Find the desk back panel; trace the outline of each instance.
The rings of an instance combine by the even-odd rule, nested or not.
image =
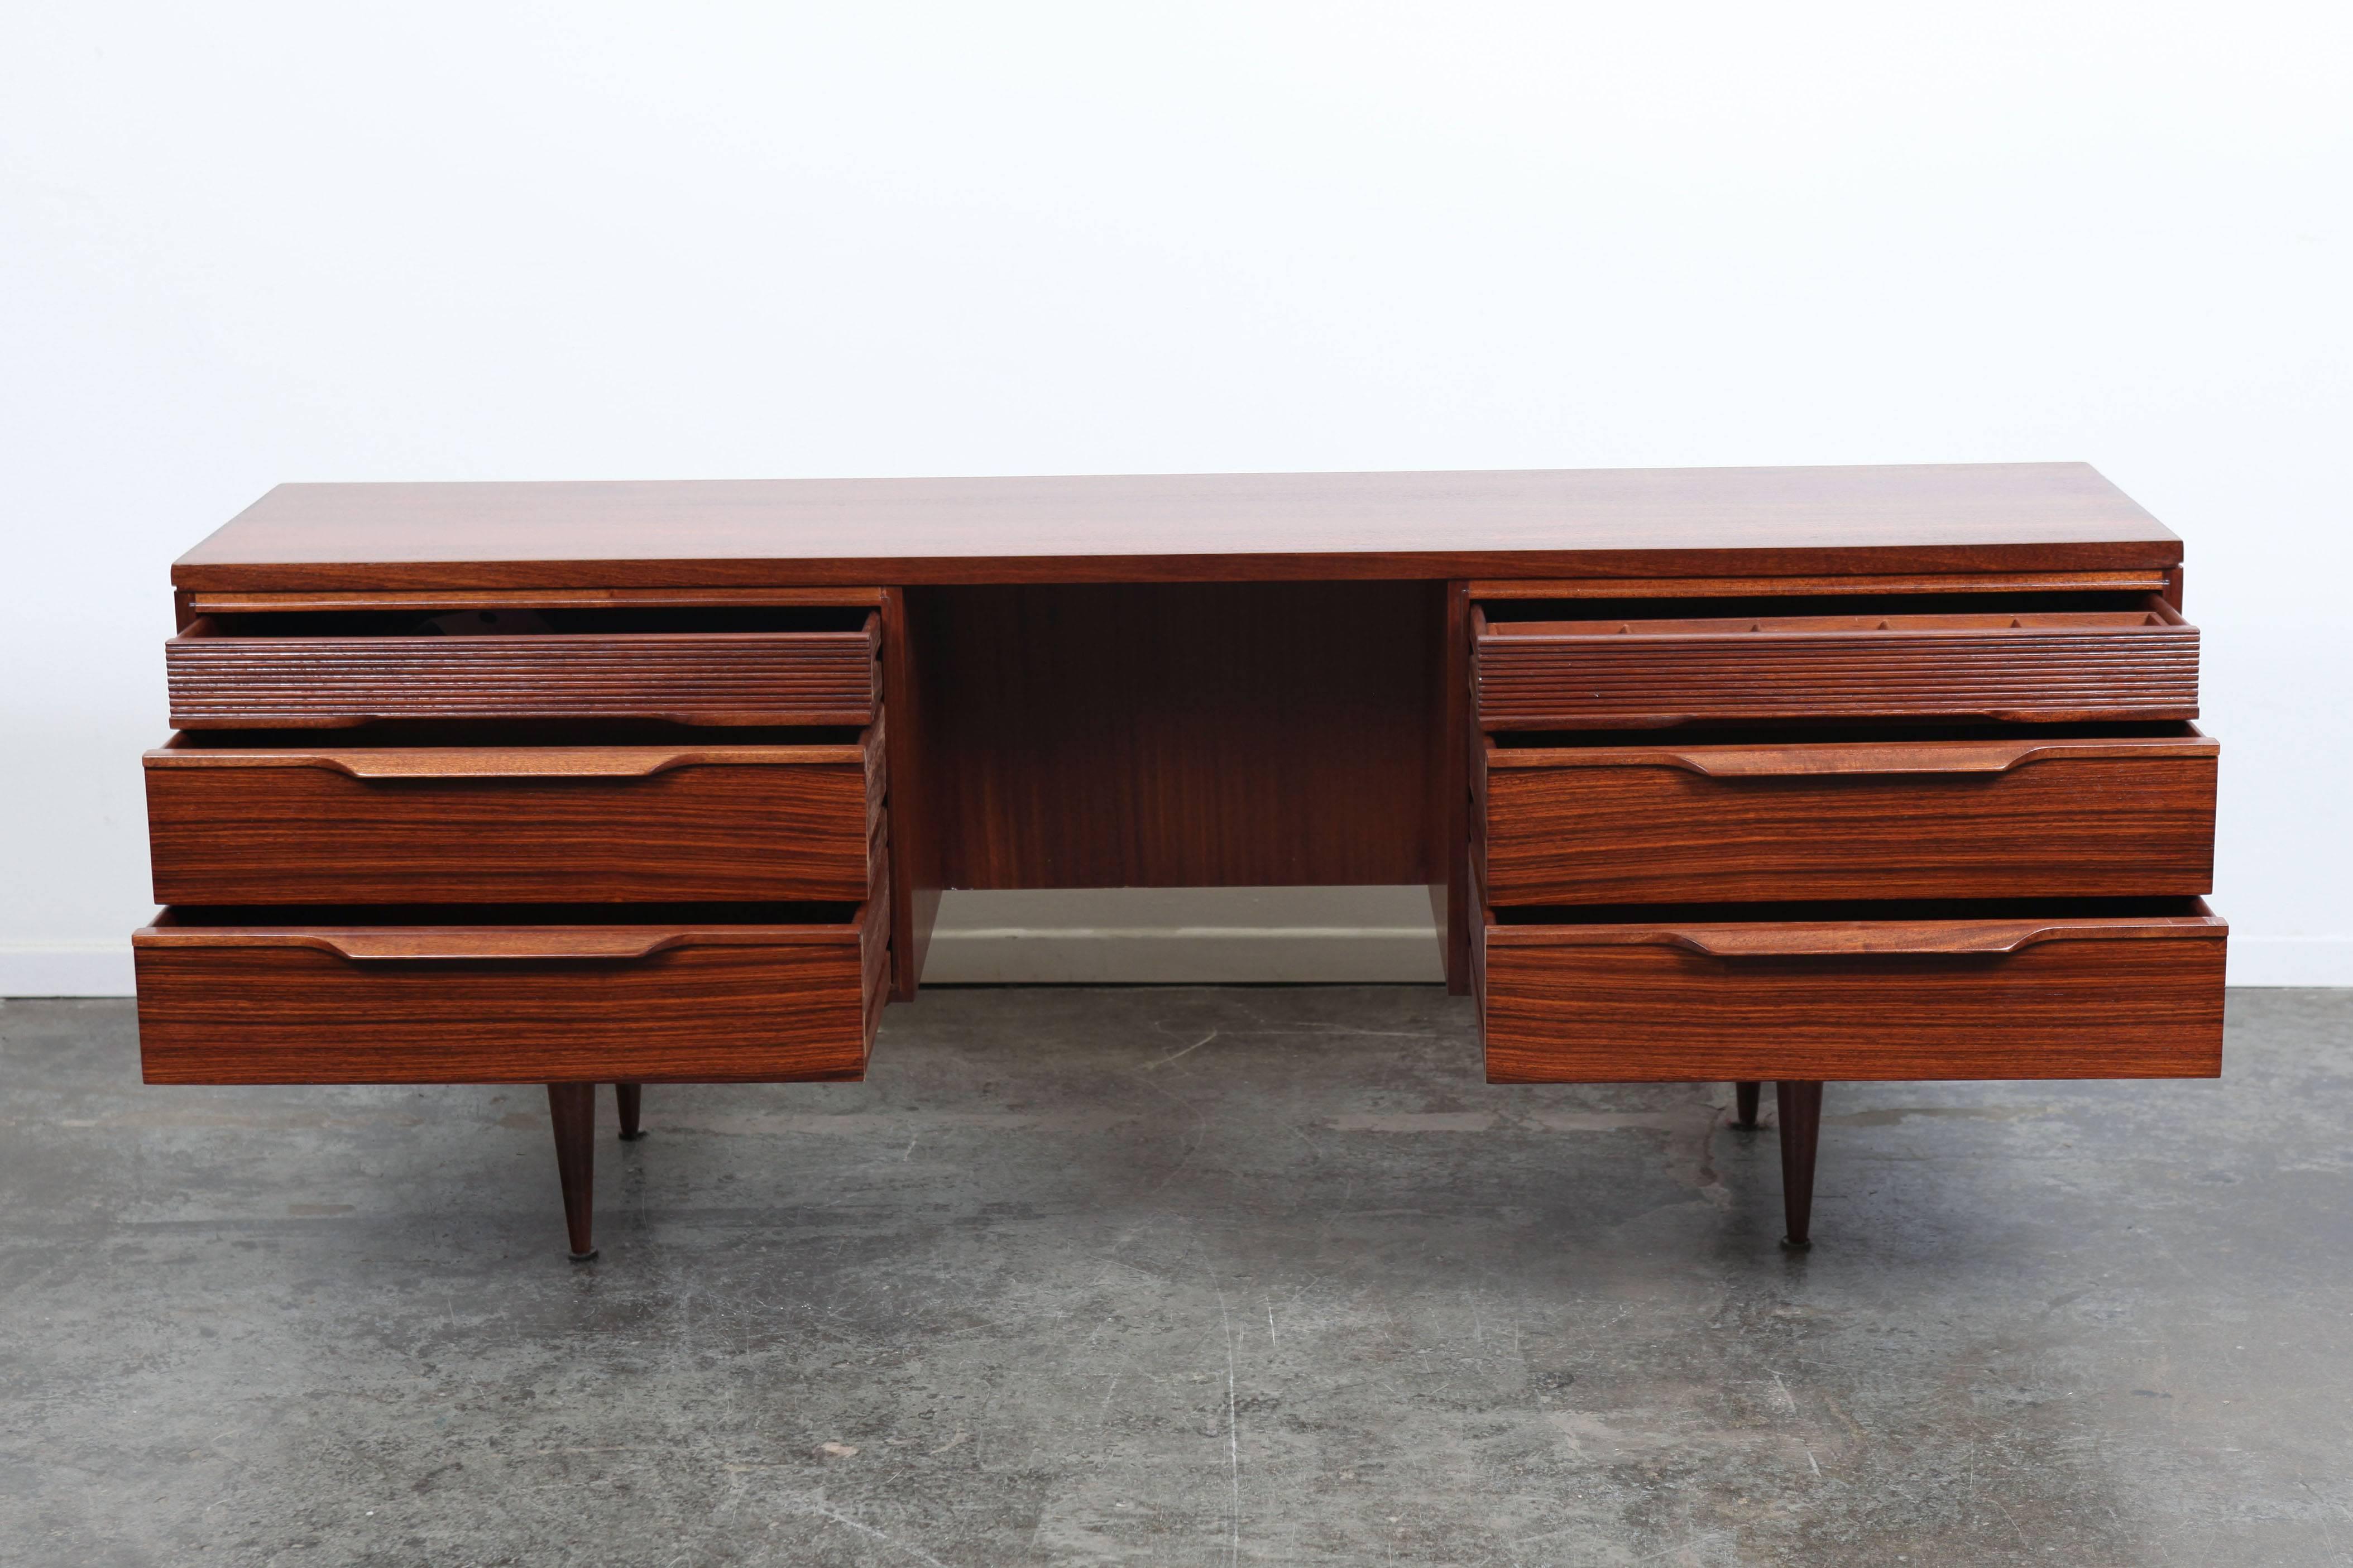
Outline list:
[[[987,889],[1414,884],[1444,879],[1444,861],[1430,839],[1443,749],[1431,745],[1444,649],[1445,584],[1430,582],[1071,584],[910,588],[905,596],[925,720],[930,814],[943,887]]]

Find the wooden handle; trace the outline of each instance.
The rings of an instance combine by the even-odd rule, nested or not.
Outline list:
[[[644,778],[702,760],[702,752],[655,748],[613,747],[609,748],[461,749],[349,751],[318,753],[311,765],[327,767],[364,781],[470,779],[475,778]]]
[[[2039,920],[2008,922],[1812,922],[1684,928],[1661,932],[1659,938],[1711,956],[1725,958],[1801,956],[1884,957],[2010,953],[2054,937],[2082,933]]]
[[[2037,762],[2158,758],[2211,758],[2220,751],[2216,742],[2185,725],[2185,733],[2156,737],[2072,738],[2055,742],[2027,737],[1980,741],[1752,743],[1571,748],[1504,748],[1489,740],[1484,756],[1488,768],[1666,766],[1713,778],[1736,779],[1844,776],[1909,776],[1992,777]]]
[[[246,937],[247,944],[308,946],[358,963],[638,960],[681,942],[683,933],[639,928],[506,928],[486,929],[412,927],[382,929],[317,930]]]
[[[167,747],[145,753],[145,765],[151,769],[250,768],[310,768],[337,773],[364,782],[522,779],[638,779],[688,767],[740,764],[863,764],[881,751],[872,740],[852,743],[786,745],[671,747],[613,746],[359,748],[276,751]]]
[[[682,931],[641,928],[529,928],[525,925],[475,930],[459,925],[396,925],[380,930],[243,930],[212,933],[202,928],[174,930],[164,936],[172,946],[303,946],[357,963],[491,963],[597,958],[611,962],[649,957],[683,939]]]
[[[1883,957],[2002,955],[2052,941],[2227,937],[2228,924],[2206,910],[2200,902],[2197,915],[2012,920],[1802,921],[1620,929],[1620,934],[1600,940],[1672,945],[1717,958],[1826,957],[1862,959]]]
[[[792,946],[836,942],[853,928],[870,935],[887,923],[888,899],[878,893],[848,922],[714,924],[686,926],[513,925],[367,926],[232,926],[181,923],[172,910],[164,911],[155,923],[132,932],[133,948],[305,948],[361,963],[422,962],[635,961],[677,948]]]
[[[1747,747],[1671,752],[1672,763],[1690,772],[1715,778],[1752,778],[1804,776],[1999,775],[2041,757],[2062,754],[2059,750],[2034,741],[1907,745],[1901,743],[1794,746],[1784,748]]]

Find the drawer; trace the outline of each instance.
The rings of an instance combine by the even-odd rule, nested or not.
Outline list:
[[[1951,730],[1894,739],[1799,740],[1731,735],[1670,744],[1617,736],[1591,744],[1484,738],[1478,774],[1487,900],[1495,905],[1697,903],[1786,900],[2200,895],[2211,889],[2219,746],[2188,723],[2116,727],[2048,726],[2036,732]]]
[[[396,743],[227,745],[185,734],[144,757],[154,897],[162,905],[261,904],[863,901],[879,881],[885,771],[881,724],[835,743],[417,745]]]
[[[435,631],[460,618],[379,613],[239,614],[200,617],[165,645],[172,721],[180,730],[346,727],[384,720],[576,718],[650,719],[704,725],[864,725],[878,707],[879,616],[864,608],[561,610],[474,612],[460,624],[543,627],[504,634]]]
[[[2005,721],[2187,720],[2197,716],[2199,636],[2162,597],[2142,595],[2116,608],[1935,608],[1935,601],[1905,595],[1863,610],[1802,615],[1771,605],[1748,614],[1603,618],[1577,606],[1575,619],[1489,619],[1487,606],[1474,606],[1474,679],[1479,724],[1488,730],[1653,728],[1700,721],[1904,717]]]
[[[652,906],[621,910],[528,906],[479,910],[167,910],[132,938],[142,1066],[149,1083],[690,1081],[853,1079],[861,1077],[887,984],[888,897],[860,906]]]
[[[1487,1074],[1495,1082],[2214,1077],[2220,1073],[2226,927],[2200,900],[2134,900],[1945,907],[1871,904],[1632,910],[1490,912],[1479,933]]]

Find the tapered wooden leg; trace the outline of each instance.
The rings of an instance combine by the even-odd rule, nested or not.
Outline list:
[[[592,1221],[596,1084],[590,1083],[564,1083],[547,1085],[561,1187],[572,1260],[582,1263],[596,1258]]]
[[[1736,1115],[1734,1125],[1744,1130],[1754,1130],[1757,1127],[1761,1085],[1760,1081],[1738,1081],[1735,1083],[1736,1101]]]
[[[1787,1232],[1785,1246],[1802,1249],[1810,1246],[1810,1231],[1823,1084],[1818,1081],[1776,1081],[1776,1091]]]
[[[617,1083],[615,1087],[620,1127],[619,1137],[624,1141],[637,1141],[644,1135],[640,1123],[642,1085],[635,1083]]]

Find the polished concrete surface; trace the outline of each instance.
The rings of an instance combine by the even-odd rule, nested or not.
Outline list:
[[[142,1089],[128,1003],[10,1003],[0,1008],[0,1562],[82,1564],[1915,1563],[2322,1564],[2353,1556],[2353,992],[2237,992],[2221,1082],[1832,1086],[1812,1253],[1782,1252],[1774,1137],[1725,1127],[1727,1085],[1494,1089],[1481,1083],[1466,1003],[1404,988],[940,990],[890,1012],[868,1084],[649,1089],[646,1141],[599,1140],[599,1262],[565,1261],[543,1095],[533,1089]]]

